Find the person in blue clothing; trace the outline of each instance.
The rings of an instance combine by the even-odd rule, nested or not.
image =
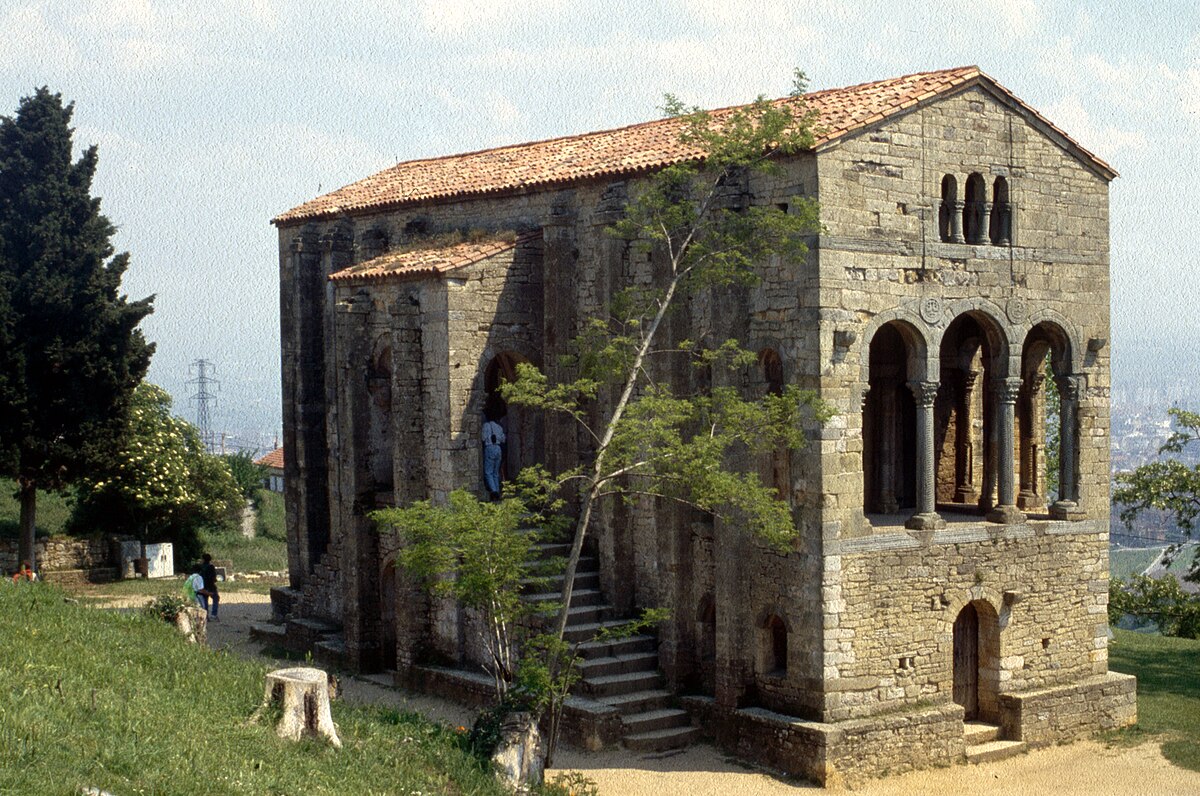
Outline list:
[[[503,457],[503,446],[506,440],[506,435],[494,412],[488,414],[482,430],[483,457],[485,484],[491,500],[499,500],[501,496],[501,465]]]
[[[220,600],[217,585],[217,575],[216,570],[212,563],[212,556],[205,552],[202,556],[202,564],[199,573],[203,581],[203,589],[197,592],[202,601],[202,607],[209,611],[210,620],[217,621]]]

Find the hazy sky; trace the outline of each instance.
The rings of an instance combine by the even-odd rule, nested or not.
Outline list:
[[[1200,218],[1197,189],[1200,116],[1200,14],[1191,2],[1045,2],[1041,0],[756,2],[729,0],[542,0],[317,2],[272,0],[75,0],[41,3],[0,0],[0,113],[14,113],[19,99],[44,84],[75,102],[76,143],[101,149],[95,191],[120,231],[115,244],[133,255],[125,287],[131,296],[158,295],[144,330],[159,345],[149,377],[174,394],[178,411],[189,417],[188,361],[202,357],[216,362],[222,386],[214,427],[271,434],[279,425],[277,239],[268,219],[296,204],[404,160],[605,128],[655,118],[664,91],[710,107],[788,92],[794,66],[808,71],[814,88],[831,88],[919,71],[976,64],[1122,173],[1112,185],[1113,354],[1119,374],[1160,334],[1200,344],[1196,314],[1200,277],[1188,239]]]

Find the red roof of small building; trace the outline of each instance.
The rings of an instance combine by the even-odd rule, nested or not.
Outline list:
[[[423,276],[443,273],[478,262],[514,248],[520,243],[537,237],[536,233],[520,237],[510,234],[439,245],[432,241],[426,246],[393,251],[331,274],[329,279],[336,282],[349,281],[378,281],[382,279]]]
[[[403,162],[282,213],[272,221],[278,225],[370,209],[520,190],[605,176],[639,173],[703,156],[700,148],[679,141],[682,119],[666,118],[625,127],[442,157]],[[849,87],[812,92],[802,97],[808,108],[816,113],[815,148],[823,147],[857,131],[868,128],[927,101],[971,85],[983,83],[1043,125],[1109,180],[1117,174],[1111,167],[1072,139],[977,67],[969,66],[904,76]],[[717,117],[736,108],[726,108],[711,111]],[[784,98],[778,102],[797,102],[800,98]]]
[[[284,467],[284,447],[279,447],[256,460],[254,464],[269,468],[282,470]]]

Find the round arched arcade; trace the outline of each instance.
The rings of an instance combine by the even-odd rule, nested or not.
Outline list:
[[[862,420],[863,511],[871,525],[903,525],[914,530],[935,530],[945,526],[944,514],[981,515],[993,523],[1023,522],[1027,513],[1059,519],[1080,519],[1078,406],[1084,379],[1075,354],[1079,346],[1069,321],[1047,310],[1018,324],[1006,320],[1010,315],[983,301],[945,307],[935,301],[921,314],[900,312],[876,319],[864,340]]]

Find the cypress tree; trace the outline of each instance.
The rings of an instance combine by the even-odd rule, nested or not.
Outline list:
[[[44,87],[21,100],[16,116],[0,118],[0,472],[18,481],[20,502],[20,559],[33,561],[37,490],[62,491],[115,448],[133,390],[145,374],[154,348],[136,327],[152,310],[152,297],[132,302],[118,292],[130,256],[116,253],[110,241],[117,228],[100,212],[100,200],[90,194],[98,156],[94,145],[72,161],[72,106]]]

